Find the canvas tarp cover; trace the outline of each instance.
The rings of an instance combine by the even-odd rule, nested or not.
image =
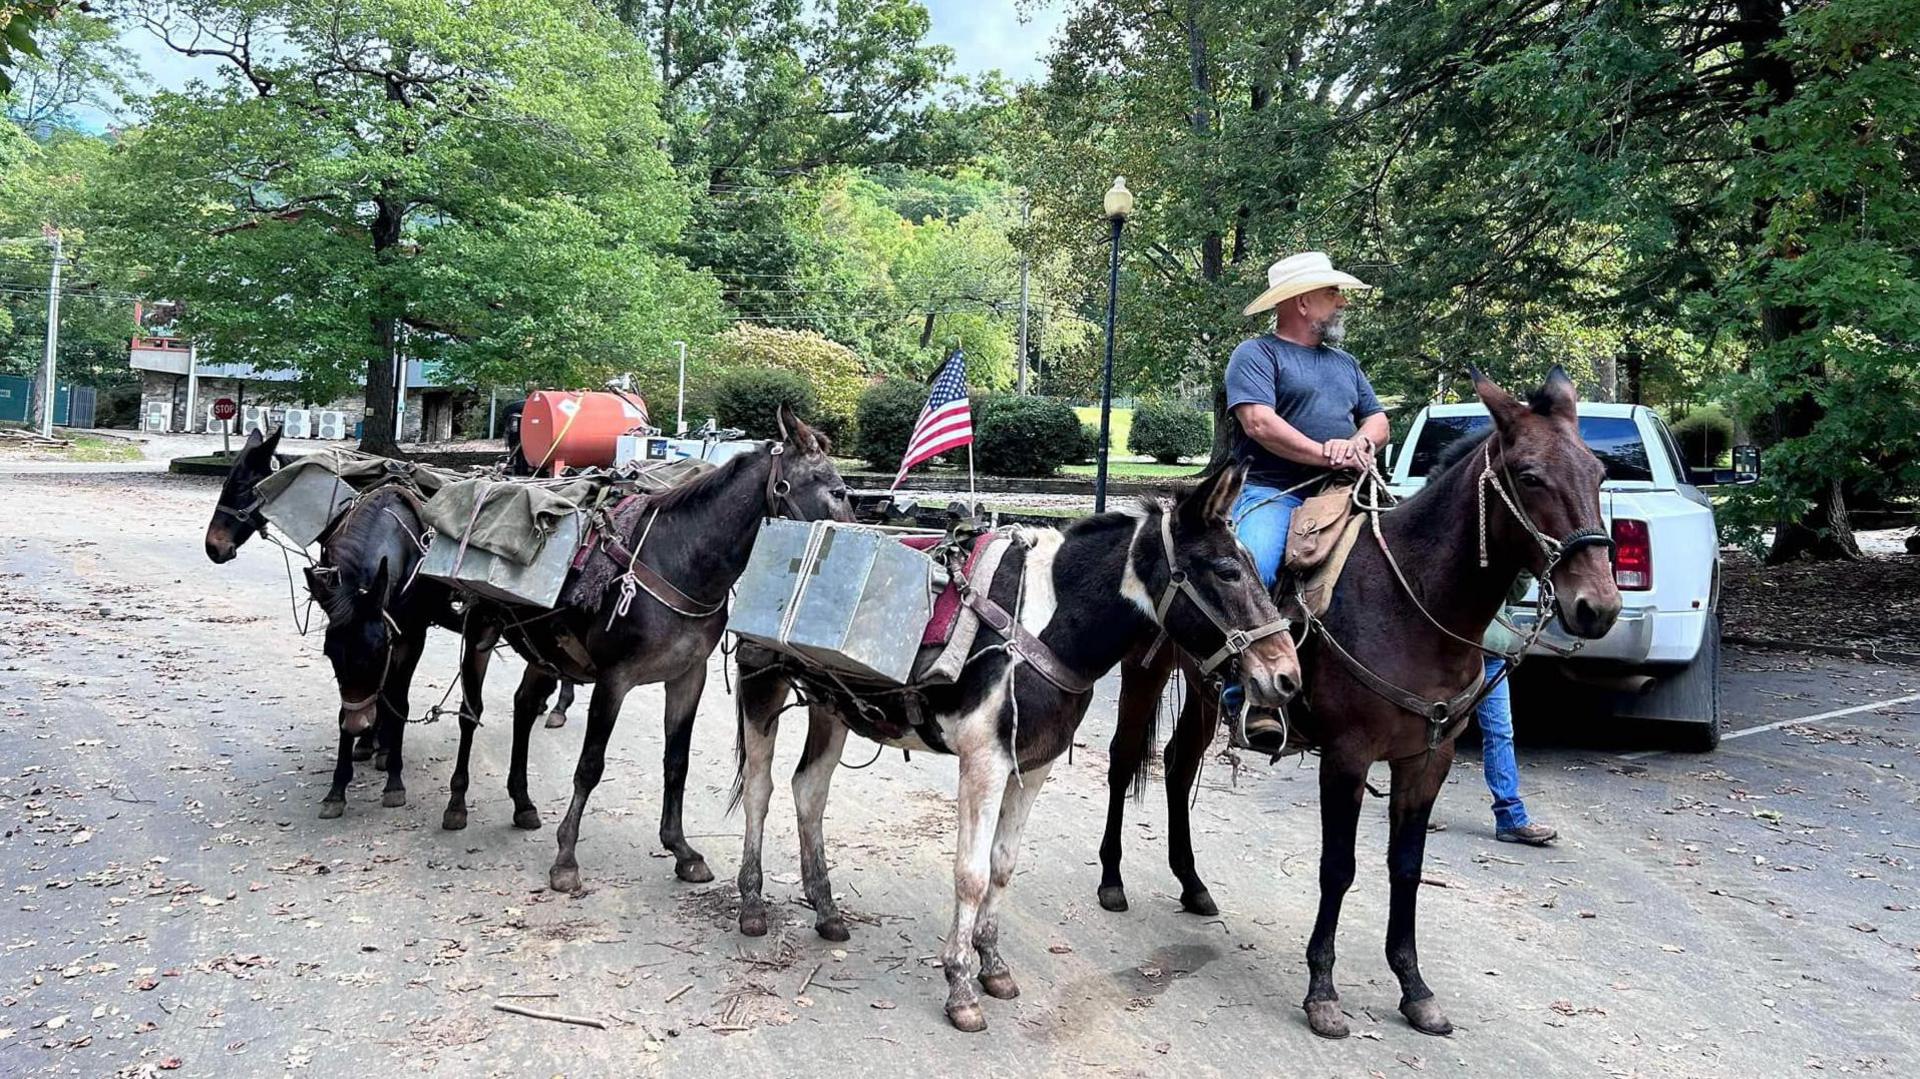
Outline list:
[[[688,459],[661,463],[644,471],[618,476],[597,475],[570,480],[508,480],[485,478],[465,478],[439,488],[425,504],[423,515],[426,524],[440,534],[524,565],[538,558],[547,538],[568,514],[592,508],[628,493],[665,489],[714,468],[706,462]]]
[[[362,491],[394,481],[405,482],[416,488],[423,496],[430,497],[445,485],[467,478],[465,473],[348,450],[326,450],[295,458],[255,485],[255,493],[264,501],[269,502],[292,486],[306,470],[319,469],[358,491]]]

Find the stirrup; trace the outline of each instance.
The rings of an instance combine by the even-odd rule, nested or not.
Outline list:
[[[1246,723],[1247,717],[1254,709],[1250,706],[1242,708],[1233,718],[1229,726],[1229,743],[1233,748],[1268,755],[1271,763],[1276,762],[1287,753],[1291,740],[1291,730],[1283,707],[1270,710],[1279,723],[1277,746],[1263,746],[1254,744],[1247,731]]]

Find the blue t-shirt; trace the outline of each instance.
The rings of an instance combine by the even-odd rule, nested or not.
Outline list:
[[[1354,357],[1341,349],[1326,346],[1310,348],[1268,334],[1242,342],[1231,355],[1225,378],[1228,411],[1243,403],[1265,404],[1305,436],[1320,441],[1351,437],[1365,418],[1384,411]],[[1282,459],[1254,441],[1235,424],[1234,451],[1236,459],[1250,461],[1249,483],[1283,489],[1306,481],[1323,469]]]

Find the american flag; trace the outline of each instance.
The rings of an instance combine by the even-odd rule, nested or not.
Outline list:
[[[927,403],[916,424],[893,485],[896,489],[911,467],[953,449],[969,445],[974,441],[966,380],[964,352],[956,349],[946,362],[935,380]]]

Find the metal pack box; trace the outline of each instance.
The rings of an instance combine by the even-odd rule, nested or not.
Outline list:
[[[300,468],[287,484],[262,503],[259,512],[291,542],[303,547],[315,542],[358,493],[354,487],[323,467]]]
[[[763,523],[746,569],[738,582],[728,628],[742,637],[856,678],[904,684],[910,675],[923,632],[931,616],[934,564],[928,556],[904,545],[887,532],[867,526],[826,521],[808,523],[774,519]]]
[[[493,600],[550,608],[556,604],[582,537],[583,512],[567,513],[546,540],[532,563],[522,565],[502,556],[469,544],[462,553],[460,539],[436,532],[419,570],[424,575]]]

